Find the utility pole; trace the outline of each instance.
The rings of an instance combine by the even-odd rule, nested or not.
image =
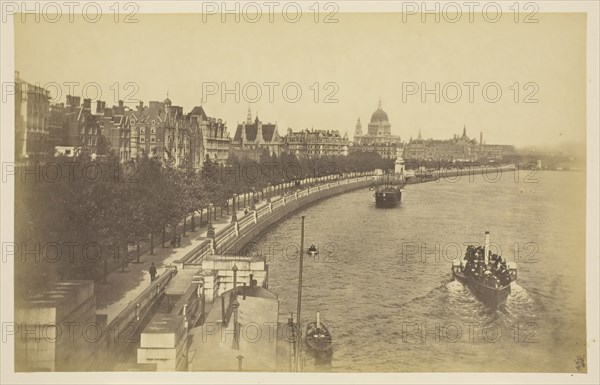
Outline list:
[[[304,238],[304,226],[305,216],[301,216],[301,236],[300,247],[299,270],[298,292],[297,309],[297,325],[298,331],[297,336],[296,359],[296,371],[299,371],[300,350],[302,337],[301,339],[302,332],[301,327],[301,309],[302,287],[303,260]]]

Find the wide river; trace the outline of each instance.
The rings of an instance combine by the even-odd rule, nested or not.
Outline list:
[[[269,288],[279,295],[282,320],[296,309],[301,215],[305,216],[305,248],[314,243],[321,251],[316,258],[304,256],[302,322],[313,321],[317,310],[335,339],[331,360],[315,359],[308,351],[305,355],[305,371],[475,371],[576,372],[586,370],[585,299],[585,172],[546,172],[534,174],[506,172],[496,181],[479,176],[405,186],[400,207],[393,209],[375,209],[373,191],[363,189],[326,200],[298,212],[278,224],[258,239],[261,252],[269,257]],[[451,276],[451,261],[463,255],[467,244],[483,244],[485,230],[491,233],[492,250],[518,265],[518,278],[505,305],[497,309],[488,308]]]

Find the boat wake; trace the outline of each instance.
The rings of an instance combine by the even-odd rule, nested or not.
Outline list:
[[[426,295],[415,298],[401,306],[401,311],[403,318],[418,319],[425,319],[434,321],[473,322],[485,323],[490,322],[496,322],[509,323],[531,318],[531,314],[536,314],[534,301],[527,290],[515,282],[511,284],[511,293],[505,303],[496,308],[488,306],[479,300],[460,282],[454,280],[449,282],[443,282],[437,287],[433,289]]]

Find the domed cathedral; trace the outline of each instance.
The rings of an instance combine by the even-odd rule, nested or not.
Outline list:
[[[400,136],[391,135],[391,125],[387,113],[383,110],[381,100],[379,100],[378,107],[376,111],[371,115],[371,119],[368,125],[368,132],[363,136],[361,122],[359,117],[355,127],[354,143],[353,150],[355,151],[378,152],[382,157],[392,159],[397,157],[397,149],[402,147]]]

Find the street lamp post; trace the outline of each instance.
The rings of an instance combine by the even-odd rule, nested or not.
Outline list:
[[[255,211],[256,209],[256,189],[254,186],[252,189],[252,199],[251,210]]]
[[[232,217],[231,222],[237,222],[236,206],[235,206],[237,194],[234,193],[233,195],[232,206]]]
[[[208,206],[208,211],[209,209],[208,215],[207,236],[210,238],[214,238],[215,236],[215,230],[213,226],[212,227],[211,216],[211,211],[213,207],[213,205],[211,202]]]

